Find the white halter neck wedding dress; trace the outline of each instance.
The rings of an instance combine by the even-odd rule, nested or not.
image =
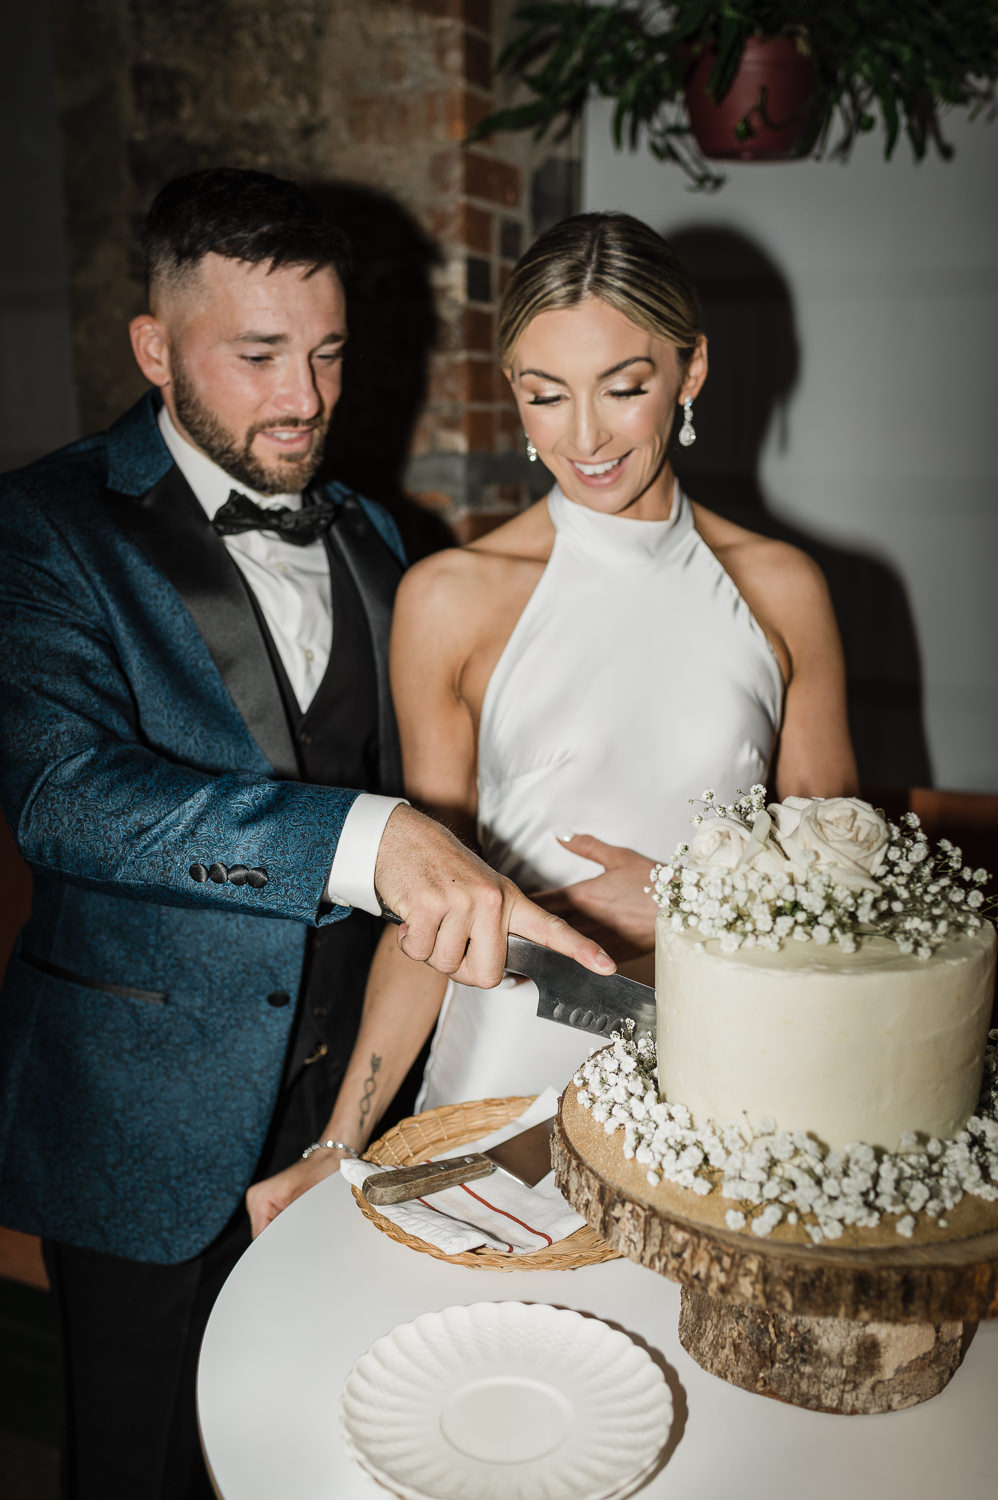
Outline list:
[[[774,651],[737,588],[695,529],[692,507],[676,485],[670,520],[649,522],[602,514],[570,501],[556,485],[547,501],[556,536],[550,558],[492,673],[483,704],[479,736],[478,823],[483,857],[528,893],[574,882],[599,873],[599,867],[563,849],[556,834],[582,831],[663,859],[689,834],[690,801],[712,787],[723,801],[765,779],[781,717],[784,688]],[[561,1090],[587,1055],[595,1038],[536,1016],[535,985],[509,982],[492,991],[449,985],[417,1105],[422,1108],[477,1098],[537,1093],[550,1084]],[[651,957],[624,971],[652,983]]]

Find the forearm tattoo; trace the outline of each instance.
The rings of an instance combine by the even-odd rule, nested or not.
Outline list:
[[[381,1067],[382,1058],[372,1053],[370,1061],[371,1071],[363,1086],[363,1092],[360,1107],[359,1121],[362,1132],[366,1127],[368,1118],[371,1111],[376,1090],[375,1076]]]

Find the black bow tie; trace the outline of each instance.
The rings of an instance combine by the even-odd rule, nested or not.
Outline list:
[[[274,532],[284,540],[298,546],[309,545],[324,534],[335,518],[339,507],[334,501],[318,501],[299,510],[293,510],[284,506],[265,509],[247,496],[237,491],[231,491],[228,499],[213,518],[212,525],[218,535],[224,536],[240,534],[255,530]]]

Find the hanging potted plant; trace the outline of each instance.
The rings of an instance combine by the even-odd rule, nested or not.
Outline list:
[[[998,7],[990,0],[773,0],[643,0],[611,5],[550,0],[522,6],[515,14],[521,28],[499,57],[498,70],[521,82],[533,98],[485,118],[468,139],[473,140],[500,129],[532,129],[538,139],[555,126],[567,131],[593,93],[612,100],[614,143],[635,146],[643,137],[654,156],[679,163],[696,188],[717,187],[723,180],[706,158],[768,159],[816,153],[846,159],[857,137],[883,123],[885,159],[890,159],[903,132],[920,160],[931,143],[945,158],[952,154],[941,135],[940,114],[954,106],[975,114],[992,103],[998,68]]]
[[[792,36],[750,37],[745,39],[727,87],[722,91],[714,80],[720,57],[716,47],[707,48],[692,57],[684,82],[684,99],[693,138],[705,159],[773,160],[797,158],[808,154],[814,146],[822,123],[817,71],[810,53],[800,39]]]

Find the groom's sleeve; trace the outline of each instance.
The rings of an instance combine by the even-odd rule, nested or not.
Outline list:
[[[0,805],[28,864],[87,887],[167,904],[203,906],[322,924],[346,915],[346,906],[327,904],[327,885],[344,823],[360,791],[271,779],[263,756],[255,751],[259,772],[202,770],[194,763],[203,746],[191,746],[188,759],[152,748],[142,729],[140,705],[115,645],[114,597],[95,587],[72,542],[48,516],[8,485],[0,493],[0,611],[4,637],[0,657]],[[138,645],[154,652],[155,640]]]
[[[375,886],[375,869],[381,839],[391,813],[406,799],[363,793],[354,801],[343,823],[326,889],[326,899],[332,904],[351,908],[357,907],[374,915],[381,915],[382,907]]]

